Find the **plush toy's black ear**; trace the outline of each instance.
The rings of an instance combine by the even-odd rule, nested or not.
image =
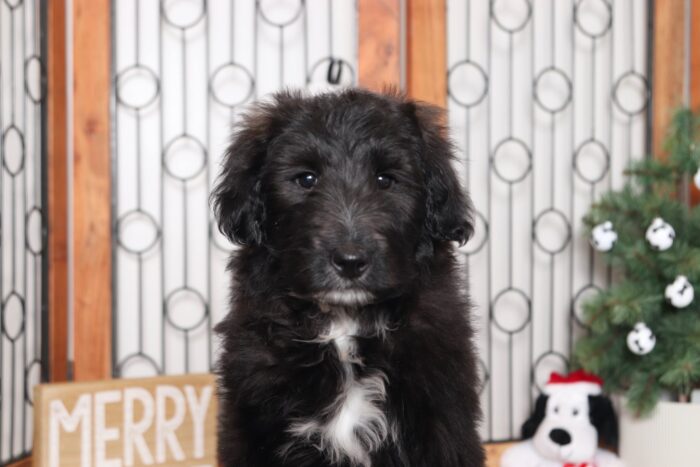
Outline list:
[[[528,439],[534,436],[540,424],[545,417],[548,398],[549,397],[543,394],[538,397],[535,406],[535,410],[528,420],[525,421],[521,431],[523,439]]]
[[[212,205],[221,232],[232,241],[241,244],[260,244],[264,241],[266,215],[263,188],[261,184],[261,169],[265,163],[268,146],[274,137],[279,133],[290,110],[302,97],[298,94],[283,92],[274,96],[271,102],[257,104],[243,117],[223,158],[222,170],[211,196]]]
[[[600,442],[606,446],[613,449],[617,449],[618,441],[618,420],[614,408],[610,399],[604,396],[589,396],[589,415],[591,420],[591,424],[595,426],[598,432]]]
[[[426,226],[429,236],[435,241],[455,241],[463,245],[473,234],[473,227],[470,203],[460,184],[452,164],[455,159],[454,149],[447,137],[447,132],[444,122],[444,112],[436,107],[407,101],[406,107],[409,114],[414,120],[421,138],[421,163],[425,176],[427,193],[426,202]]]

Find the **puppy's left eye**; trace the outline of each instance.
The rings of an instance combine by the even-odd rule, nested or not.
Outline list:
[[[579,410],[577,409],[573,409],[573,416],[578,416],[579,412]]]
[[[391,187],[395,181],[394,178],[386,174],[378,174],[376,178],[378,186],[381,189],[387,189]]]
[[[318,177],[313,173],[309,172],[305,172],[300,174],[295,178],[295,182],[300,186],[305,189],[310,189],[314,187],[318,181]]]

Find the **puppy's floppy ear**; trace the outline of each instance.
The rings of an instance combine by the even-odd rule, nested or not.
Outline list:
[[[548,396],[541,394],[536,401],[535,410],[528,420],[525,421],[521,431],[523,439],[529,439],[533,437],[546,414],[546,408],[548,400]]]
[[[236,133],[224,156],[222,170],[211,196],[214,212],[221,232],[233,242],[241,244],[261,244],[263,239],[263,225],[265,218],[265,210],[261,192],[260,171],[264,161],[269,137],[269,123],[265,113],[255,110],[252,114],[245,116],[241,126]]]
[[[241,244],[263,244],[265,232],[264,227],[266,217],[264,196],[261,178],[261,170],[266,160],[267,149],[274,137],[279,134],[291,110],[297,107],[302,98],[301,94],[290,92],[280,92],[269,102],[256,104],[243,118],[223,158],[222,170],[211,196],[212,205],[221,232],[232,241]]]
[[[405,103],[405,107],[417,126],[421,141],[420,158],[425,177],[427,194],[426,205],[426,227],[429,235],[432,239],[440,241],[455,241],[461,244],[466,243],[473,233],[473,223],[470,203],[459,182],[452,163],[455,158],[454,149],[447,137],[447,130],[444,123],[445,117],[444,112],[436,107],[410,101]]]
[[[617,449],[618,441],[618,422],[614,408],[610,399],[604,396],[589,396],[589,415],[591,420],[591,424],[595,426],[598,432],[600,442],[606,446],[613,449]]]

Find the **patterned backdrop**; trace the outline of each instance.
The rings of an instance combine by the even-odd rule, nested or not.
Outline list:
[[[45,115],[44,109],[45,85],[44,46],[42,34],[46,2],[38,0],[18,0],[0,2],[0,160],[0,317],[0,465],[27,456],[32,446],[32,387],[47,375],[45,351],[46,312],[45,303],[45,244],[44,155]]]
[[[483,381],[482,399],[485,412],[483,435],[487,440],[505,440],[519,437],[520,427],[532,408],[532,401],[552,371],[566,371],[576,336],[585,331],[581,323],[582,302],[610,281],[610,275],[583,237],[581,219],[591,203],[602,193],[623,183],[623,172],[630,160],[644,157],[648,150],[647,125],[650,91],[647,79],[651,2],[639,0],[449,0],[448,5],[448,104],[452,133],[463,155],[462,172],[477,210],[477,235],[463,250],[478,322]]]
[[[140,376],[161,373],[202,372],[211,369],[216,347],[211,328],[225,314],[229,280],[224,268],[231,246],[212,222],[207,194],[218,172],[220,160],[232,127],[245,105],[284,87],[304,87],[314,90],[352,85],[356,78],[356,6],[354,0],[260,0],[202,1],[115,0],[114,41],[115,146],[113,151],[115,271],[114,331],[115,335],[114,372],[116,376]]]
[[[476,310],[483,378],[484,440],[515,438],[537,391],[551,370],[565,370],[575,336],[584,331],[580,322],[581,302],[612,279],[595,258],[581,234],[581,218],[597,195],[621,183],[625,164],[647,153],[648,81],[649,2],[636,0],[448,0],[448,110],[452,133],[463,155],[460,172],[474,199],[478,221],[476,237],[462,249]],[[352,0],[181,0],[121,0],[114,2],[114,160],[115,376],[130,376],[210,370],[217,348],[210,330],[226,311],[227,283],[224,261],[231,248],[213,226],[206,199],[231,128],[245,105],[285,86],[325,89],[356,83],[357,60],[356,3]]]
[[[620,185],[627,162],[644,156],[650,146],[648,128],[651,90],[648,77],[652,0],[448,0],[448,107],[452,132],[463,157],[461,172],[476,204],[477,236],[462,250],[476,308],[483,379],[484,439],[498,440],[515,438],[535,396],[550,371],[566,369],[575,337],[581,332],[581,302],[611,281],[610,272],[596,259],[581,232],[581,217],[600,193]],[[210,330],[226,311],[227,285],[224,262],[231,248],[213,226],[206,200],[231,128],[245,105],[285,86],[322,90],[356,83],[357,3],[352,0],[121,0],[113,2],[114,188],[114,372],[117,377],[210,370],[217,346]],[[13,0],[0,3],[0,338],[0,464],[26,456],[31,448],[31,387],[47,375],[44,340],[46,325],[45,288],[44,113],[43,0]]]

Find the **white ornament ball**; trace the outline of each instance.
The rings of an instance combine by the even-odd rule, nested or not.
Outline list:
[[[638,322],[631,331],[627,334],[627,344],[630,351],[637,355],[645,355],[649,353],[654,349],[656,342],[656,337],[648,326],[642,322]]]
[[[617,240],[618,236],[614,229],[611,221],[606,221],[597,225],[592,229],[591,244],[595,249],[602,252],[606,252],[611,250]]]
[[[676,277],[673,283],[668,285],[665,290],[665,296],[668,302],[672,304],[676,308],[684,308],[691,304],[694,299],[694,289],[688,280],[686,276],[680,275]]]
[[[646,239],[655,250],[664,251],[671,247],[675,238],[675,231],[672,226],[658,216],[652,222],[646,232]]]
[[[696,188],[700,189],[700,166],[694,176],[694,183],[696,187]]]

